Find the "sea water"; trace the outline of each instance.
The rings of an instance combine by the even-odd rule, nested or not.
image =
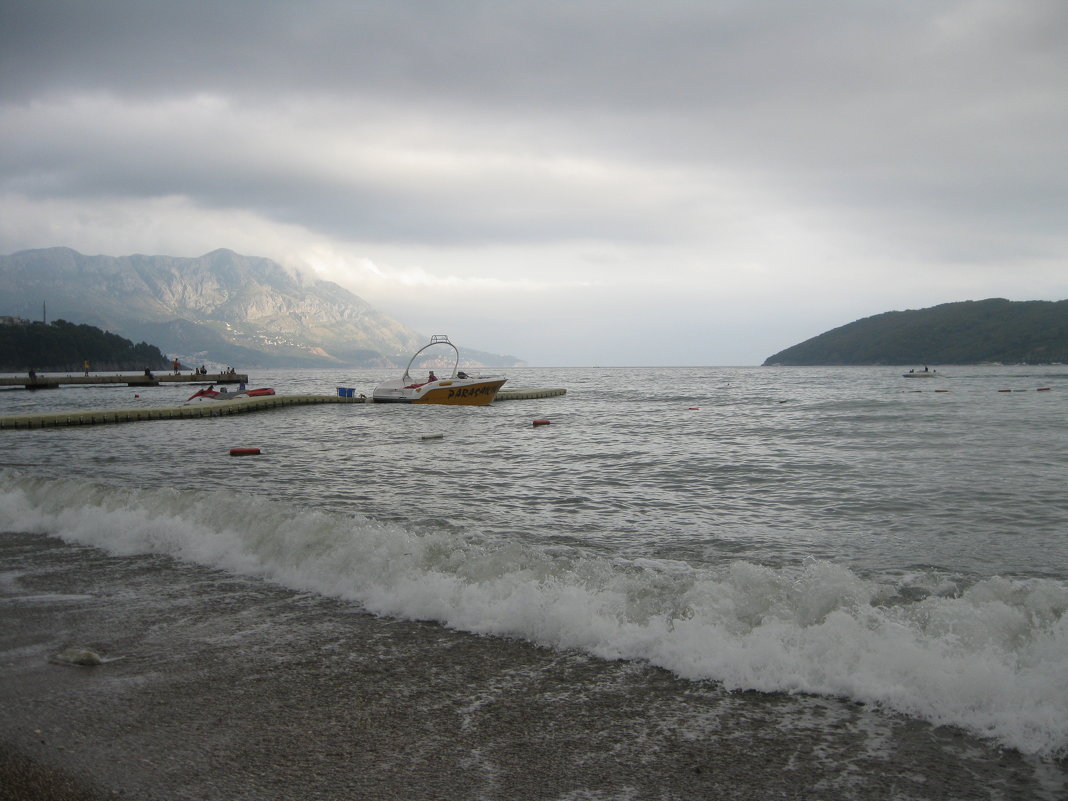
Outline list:
[[[509,369],[507,387],[562,387],[567,395],[476,408],[363,404],[314,405],[215,418],[0,432],[0,530],[10,535],[52,537],[130,560],[153,554],[353,605],[386,618],[436,621],[452,629],[661,668],[690,683],[849,701],[961,732],[1046,765],[1049,798],[1064,789],[1063,761],[1068,749],[1068,451],[1068,367],[939,367],[940,378],[907,379],[895,368],[621,368]],[[91,387],[0,391],[0,415],[79,409],[179,405],[192,389],[165,385],[157,388]],[[386,371],[266,371],[250,376],[250,386],[273,386],[279,393],[334,394],[343,385],[368,395]],[[233,447],[260,447],[259,457],[231,458]]]

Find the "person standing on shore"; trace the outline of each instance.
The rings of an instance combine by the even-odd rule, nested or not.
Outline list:
[[[180,369],[180,362],[176,357],[173,361],[173,370],[175,375],[179,375]]]
[[[87,359],[83,361],[84,376],[88,378],[90,370],[90,365]]]

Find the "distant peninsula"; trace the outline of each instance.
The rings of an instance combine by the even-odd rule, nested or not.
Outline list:
[[[1068,363],[1068,301],[1014,301],[995,299],[949,303],[919,310],[893,311],[862,319],[831,330],[772,355],[764,361],[764,366],[812,366],[1019,363]]]
[[[0,322],[0,372],[79,372],[88,363],[91,370],[119,371],[168,368],[171,363],[157,347],[143,342],[138,344],[112,333],[84,324],[77,325],[63,320],[56,320],[50,324],[28,321],[15,317],[1,317]]]

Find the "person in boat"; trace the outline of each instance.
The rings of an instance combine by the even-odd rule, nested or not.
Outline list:
[[[465,379],[469,377],[467,373],[463,371],[459,371],[456,376],[461,379]]]
[[[429,373],[428,381],[426,382],[431,382],[436,381],[438,380],[433,370],[432,369]]]

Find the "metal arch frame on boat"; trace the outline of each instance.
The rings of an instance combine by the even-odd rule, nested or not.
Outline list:
[[[431,336],[431,341],[415,352],[406,367],[402,380],[406,382],[413,382],[414,380],[409,371],[411,367],[422,352],[436,345],[445,344],[453,349],[455,356],[454,364],[450,378],[457,378],[458,369],[460,356],[458,348],[449,339],[448,335],[442,334],[436,334]]]

